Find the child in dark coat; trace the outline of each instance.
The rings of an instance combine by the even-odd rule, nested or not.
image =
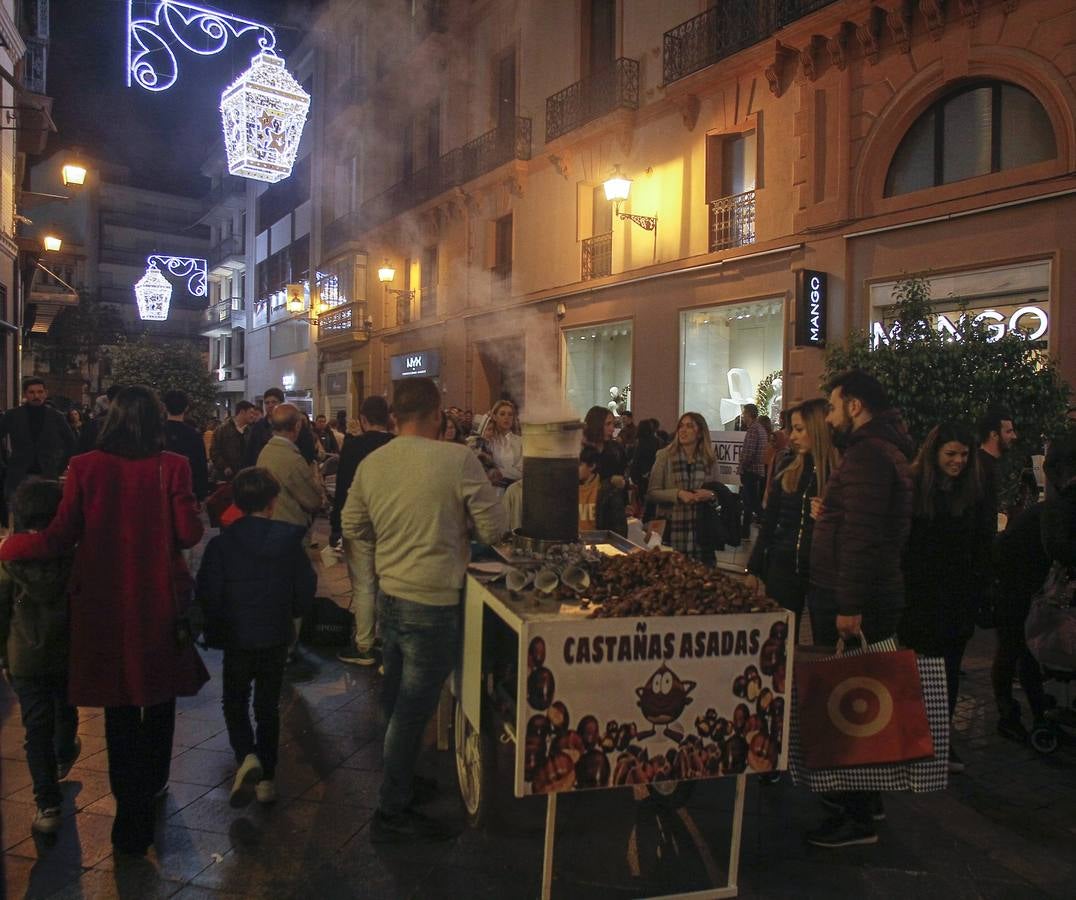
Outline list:
[[[263,804],[275,800],[274,778],[279,742],[279,701],[288,651],[294,637],[293,618],[302,616],[316,592],[316,576],[303,546],[305,528],[271,519],[274,503],[281,489],[277,479],[265,468],[243,469],[232,482],[235,505],[245,514],[208,543],[198,575],[198,596],[206,614],[206,640],[212,646],[223,648],[223,709],[230,741],[238,765],[229,802],[236,808],[247,805],[254,796]],[[256,737],[250,721],[249,710],[252,686]]]
[[[31,828],[46,835],[60,828],[62,798],[59,783],[68,773],[80,753],[81,743],[76,733],[78,725],[78,710],[67,702],[69,629],[67,587],[72,567],[71,555],[51,560],[0,562],[0,668],[18,696],[25,732],[25,748],[37,809]],[[58,482],[30,478],[15,493],[13,506],[17,531],[34,532],[45,529],[54,517],[62,497]]]

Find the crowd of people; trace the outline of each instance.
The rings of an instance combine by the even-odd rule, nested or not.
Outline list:
[[[524,453],[518,409],[504,398],[482,417],[443,403],[435,382],[418,377],[397,384],[391,407],[383,396],[366,397],[356,420],[310,418],[271,387],[256,404],[241,400],[227,420],[202,434],[187,422],[188,396],[135,386],[112,390],[86,419],[52,410],[41,379],[26,380],[23,405],[0,419],[8,447],[4,489],[15,531],[0,547],[0,665],[19,696],[37,810],[32,828],[47,834],[60,828],[60,783],[79,756],[77,706],[104,707],[110,781],[117,805],[112,841],[118,852],[143,855],[154,839],[155,801],[167,788],[177,698],[196,694],[209,678],[194,639],[223,650],[223,713],[237,765],[229,796],[233,806],[273,802],[280,727],[278,705],[287,666],[298,658],[299,623],[314,601],[316,578],[308,553],[313,519],[324,512],[350,577],[354,640],[338,657],[349,664],[381,667],[385,724],[384,775],[370,837],[377,842],[446,838],[456,830],[418,811],[437,787],[416,773],[422,735],[460,650],[459,598],[472,542],[494,543],[518,523]],[[829,383],[826,396],[786,409],[778,430],[750,403],[742,408],[738,495],[721,482],[708,424],[698,412],[684,412],[670,436],[657,422],[595,406],[585,415],[579,455],[579,527],[626,533],[635,517],[667,546],[712,565],[716,546],[748,542],[747,583],[795,614],[797,634],[805,614],[816,645],[899,637],[902,644],[945,661],[950,714],[956,706],[964,650],[987,607],[999,635],[993,674],[1001,735],[1018,741],[1028,737],[1011,685],[1017,673],[1036,722],[1046,711],[1042,674],[1023,641],[1023,619],[1053,560],[1076,565],[1076,439],[1056,440],[1046,454],[1049,500],[1011,511],[1000,535],[998,462],[1017,440],[1012,415],[1001,408],[985,411],[974,434],[958,422],[939,422],[917,449],[878,381],[854,370]],[[828,798],[835,814],[807,838],[822,848],[876,842],[874,822],[885,814],[879,795],[860,792]],[[204,537],[204,508],[219,528],[192,574],[186,552]],[[336,481],[329,492],[322,473],[332,470]],[[950,772],[964,768],[952,749]]]

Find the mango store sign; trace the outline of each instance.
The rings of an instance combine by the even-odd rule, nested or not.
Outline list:
[[[1026,305],[1007,315],[994,309],[986,309],[974,314],[971,322],[977,324],[986,322],[990,334],[988,340],[992,342],[999,340],[1007,334],[1012,333],[1030,340],[1040,340],[1046,337],[1049,326],[1048,312],[1040,306]],[[899,323],[888,324],[881,321],[874,321],[871,330],[871,345],[873,349],[883,345],[888,346],[893,339],[899,337]],[[954,340],[958,340],[957,325],[962,324],[968,314],[959,315],[955,323],[949,314],[936,315],[933,326],[938,333],[947,334]]]

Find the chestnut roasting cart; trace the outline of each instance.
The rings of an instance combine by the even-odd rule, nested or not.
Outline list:
[[[469,573],[465,587],[462,655],[453,683],[455,752],[462,795],[470,824],[478,825],[489,815],[497,741],[514,744],[514,796],[547,795],[541,898],[550,898],[557,795],[563,792],[628,787],[666,794],[685,781],[721,777],[736,778],[726,883],[680,897],[737,897],[737,881],[746,776],[787,769],[794,620],[788,610],[724,614],[591,618],[592,609],[546,597],[535,591],[516,593]],[[624,539],[603,532],[582,535],[583,542],[625,552]]]

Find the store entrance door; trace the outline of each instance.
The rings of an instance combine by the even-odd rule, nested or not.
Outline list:
[[[519,408],[525,401],[524,366],[524,345],[522,337],[500,339],[476,344],[472,364],[472,378],[471,405],[476,412],[489,410],[497,400],[508,399]]]

